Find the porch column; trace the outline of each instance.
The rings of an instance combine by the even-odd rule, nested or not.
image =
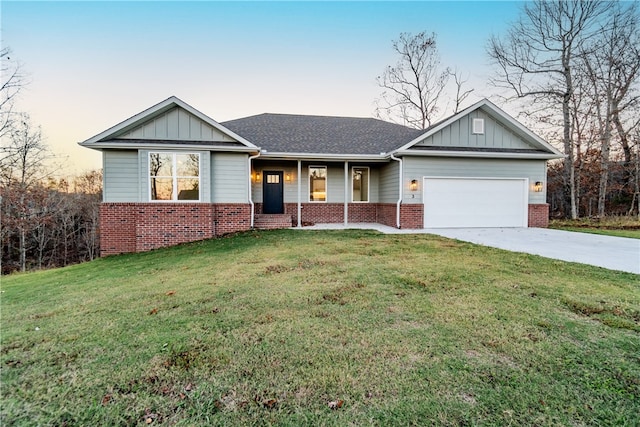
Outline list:
[[[298,160],[297,166],[298,170],[297,195],[297,227],[300,228],[301,226],[301,193],[302,190],[301,186],[302,180],[301,170],[302,172],[301,165],[301,160]]]
[[[348,223],[348,196],[349,192],[348,185],[348,161],[345,161],[344,166],[344,225],[346,226]]]

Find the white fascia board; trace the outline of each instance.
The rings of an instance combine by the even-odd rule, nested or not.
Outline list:
[[[436,126],[414,139],[408,143],[393,151],[395,153],[402,152],[415,145],[426,138],[434,134],[475,110],[483,107],[505,120],[513,130],[515,129],[543,148],[547,150],[552,154],[560,157],[551,157],[554,158],[560,158],[565,156],[562,153],[505,112],[498,107],[486,98],[484,98],[471,106],[452,116]]]
[[[310,153],[300,153],[278,152],[266,152],[262,151],[260,158],[263,159],[277,159],[282,160],[293,159],[308,160],[312,161],[319,160],[334,160],[357,161],[376,161],[383,162],[387,160],[387,156],[383,154],[377,155],[367,155],[345,154]]]
[[[180,107],[187,111],[218,130],[250,148],[257,149],[257,146],[223,126],[208,116],[176,97],[172,96],[165,100],[149,108],[90,138],[78,144],[87,147],[102,140],[111,139],[114,135],[122,132],[134,127],[139,124],[176,106]]]
[[[252,153],[260,150],[259,148],[243,147],[227,147],[215,146],[215,147],[199,144],[170,144],[165,143],[159,144],[151,142],[147,143],[141,143],[133,144],[124,142],[122,143],[90,143],[82,142],[78,145],[89,148],[98,150],[109,149],[125,149],[130,150],[147,149],[170,150],[189,150],[204,151],[227,152],[241,152]]]
[[[415,151],[400,151],[393,154],[396,156],[433,157],[446,157],[469,158],[500,158],[523,159],[540,159],[547,160],[564,158],[565,156],[561,154],[531,153],[496,152],[479,152],[443,151],[427,151],[423,152]]]

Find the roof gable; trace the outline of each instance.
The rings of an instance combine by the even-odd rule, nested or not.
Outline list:
[[[562,157],[561,153],[545,141],[488,100],[484,99],[470,107],[440,122],[429,128],[422,134],[409,143],[397,149],[397,151],[413,150],[446,151],[521,152],[533,152],[544,153],[557,157]],[[473,133],[473,119],[483,119],[484,125],[484,133]]]
[[[174,96],[173,96],[79,144],[90,147],[109,141],[128,142],[132,144],[142,141],[152,142],[156,141],[166,143],[170,142],[183,143],[210,143],[214,144],[229,143],[254,148],[258,148],[250,142]]]

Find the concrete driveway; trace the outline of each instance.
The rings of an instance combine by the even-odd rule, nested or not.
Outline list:
[[[424,229],[425,232],[459,240],[512,251],[533,254],[555,259],[592,265],[610,269],[640,274],[640,239],[635,239],[539,228],[461,228],[459,229]]]

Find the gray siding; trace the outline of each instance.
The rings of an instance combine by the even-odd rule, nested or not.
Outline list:
[[[533,192],[533,186],[536,181],[546,182],[546,160],[483,159],[443,158],[418,157],[404,157],[404,185],[403,203],[422,203],[422,191],[423,177],[465,177],[510,178],[529,178],[529,204],[535,204],[546,203],[546,192]],[[412,179],[418,180],[419,188],[414,192],[410,191],[409,184]]]
[[[177,107],[161,115],[152,119],[133,129],[119,136],[119,138],[132,139],[173,140],[202,141],[231,142],[236,141],[229,137],[203,121],[181,108]]]
[[[103,153],[103,165],[104,177],[103,200],[106,202],[135,202],[139,201],[138,154],[135,150],[126,150],[119,151],[105,150]]]
[[[517,149],[530,149],[534,148],[482,110],[478,109],[463,117],[415,145],[418,146],[468,147],[490,148]],[[472,118],[483,118],[484,122],[485,130],[484,134],[472,134]]]
[[[399,165],[397,161],[392,161],[380,169],[379,178],[379,203],[396,203],[398,199],[398,191]]]
[[[248,203],[248,181],[250,173],[248,169],[248,155],[239,153],[219,153],[213,152],[211,155],[211,201],[214,203]]]

